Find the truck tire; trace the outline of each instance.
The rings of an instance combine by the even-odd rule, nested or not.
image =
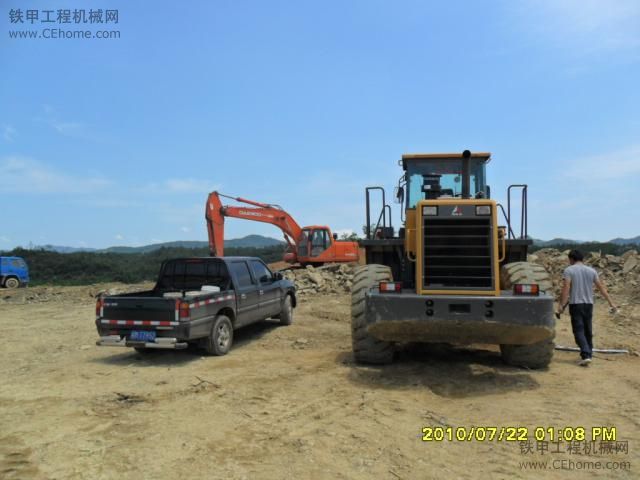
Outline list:
[[[18,279],[14,277],[10,277],[6,279],[5,280],[4,285],[5,287],[10,289],[14,288],[18,288],[20,285],[20,283]]]
[[[281,312],[279,318],[280,324],[285,325],[291,325],[293,322],[293,311],[292,300],[291,295],[287,294],[284,299]]]
[[[387,266],[371,264],[358,267],[355,271],[352,290],[351,307],[352,346],[355,360],[362,363],[377,364],[384,364],[392,362],[394,353],[393,343],[377,339],[368,333],[365,312],[366,294],[372,286],[377,286],[380,281],[392,281],[391,269]]]
[[[233,327],[229,318],[224,315],[218,315],[214,320],[213,326],[209,336],[206,338],[205,347],[206,354],[221,356],[227,354],[231,347],[233,340]]]
[[[506,364],[533,369],[547,368],[551,361],[554,351],[553,337],[542,341],[527,345],[500,345],[501,353],[503,360]],[[503,266],[501,270],[501,290],[511,290],[513,285],[534,283],[539,285],[540,291],[553,295],[553,284],[550,275],[543,266],[526,262],[514,262]]]

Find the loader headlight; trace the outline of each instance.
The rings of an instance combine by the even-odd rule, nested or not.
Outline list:
[[[422,212],[423,216],[437,216],[438,214],[438,207],[436,206],[423,206],[422,208]]]
[[[490,205],[479,205],[475,207],[476,213],[476,215],[480,216],[481,215],[490,215],[491,213],[491,209]]]

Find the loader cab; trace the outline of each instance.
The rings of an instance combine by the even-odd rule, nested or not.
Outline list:
[[[465,183],[468,179],[468,198],[490,198],[490,193],[486,181],[486,165],[490,159],[490,153],[473,153],[469,159],[468,172],[465,171],[463,158],[459,155],[425,154],[403,155],[402,163],[405,174],[400,182],[399,189],[404,200],[406,209],[414,209],[420,200],[431,200],[441,198],[463,198]]]

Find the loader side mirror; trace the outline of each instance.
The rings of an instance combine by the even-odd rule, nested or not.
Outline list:
[[[401,186],[399,186],[395,188],[395,195],[396,203],[401,204],[404,202],[404,188]]]
[[[486,198],[489,199],[491,198],[491,190],[489,185],[486,185]]]

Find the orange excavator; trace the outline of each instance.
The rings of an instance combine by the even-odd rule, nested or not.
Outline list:
[[[357,262],[359,258],[359,248],[357,242],[349,241],[339,241],[327,226],[315,226],[300,227],[291,215],[279,206],[225,195],[215,191],[208,195],[205,215],[207,223],[210,252],[212,256],[224,256],[224,227],[225,217],[238,218],[272,224],[281,229],[288,247],[283,259],[289,263],[319,265],[331,262]],[[223,206],[221,197],[227,198],[249,206]]]

